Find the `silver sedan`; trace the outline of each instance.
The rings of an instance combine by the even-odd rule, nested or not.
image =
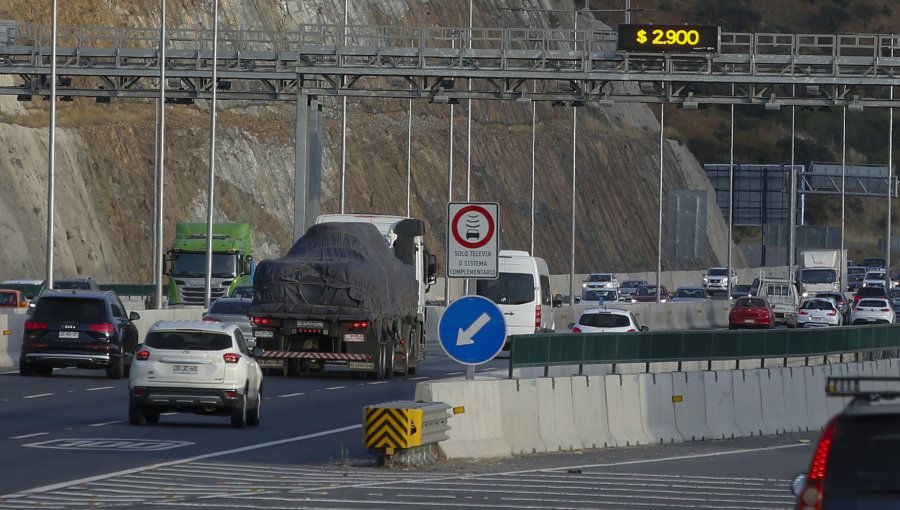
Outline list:
[[[239,326],[242,334],[251,346],[255,343],[252,327],[247,311],[252,303],[252,299],[239,297],[222,297],[215,300],[211,305],[208,311],[202,315],[202,320],[210,322],[216,322],[233,323]]]

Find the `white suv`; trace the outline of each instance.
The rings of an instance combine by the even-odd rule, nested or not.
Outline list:
[[[619,287],[619,283],[614,274],[610,273],[590,273],[585,279],[582,286],[583,290],[601,288],[617,289]]]
[[[720,291],[727,291],[729,282],[729,269],[722,267],[711,267],[703,277],[702,286],[709,291],[717,290]],[[738,278],[734,269],[732,267],[730,274],[731,283],[732,287],[738,284]]]
[[[196,414],[230,416],[233,428],[259,424],[262,395],[262,373],[239,327],[232,323],[195,321],[156,322],[150,329],[143,344],[139,346],[130,371],[129,390],[129,421],[133,426],[159,422],[160,413],[170,411],[188,411]],[[255,355],[261,354],[262,348],[254,348]]]

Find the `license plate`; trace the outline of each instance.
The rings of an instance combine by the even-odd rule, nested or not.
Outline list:
[[[815,322],[822,322],[823,320],[823,318],[821,317],[812,317],[812,321]]]
[[[257,361],[258,366],[262,368],[283,368],[283,360],[277,359],[266,359],[258,358]]]
[[[78,338],[79,336],[79,332],[75,331],[60,331],[58,336],[60,337],[58,338]]]
[[[744,322],[750,324],[755,323],[755,320],[753,319],[745,319]]]
[[[297,321],[296,327],[301,328],[315,328],[319,329],[324,328],[324,321]]]
[[[354,333],[344,334],[344,342],[364,342],[366,334]]]
[[[198,366],[194,365],[174,365],[172,371],[173,375],[197,375],[198,371]]]
[[[255,335],[253,335],[257,338],[270,338],[274,337],[274,332],[270,330],[255,330]]]
[[[374,369],[374,362],[348,361],[348,369],[364,369],[369,370]]]

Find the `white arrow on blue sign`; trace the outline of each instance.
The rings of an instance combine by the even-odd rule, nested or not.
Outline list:
[[[492,301],[480,296],[465,296],[451,303],[444,312],[439,323],[438,333],[441,345],[448,356],[460,363],[470,365],[481,364],[491,360],[502,350],[506,336],[506,325],[502,313]]]

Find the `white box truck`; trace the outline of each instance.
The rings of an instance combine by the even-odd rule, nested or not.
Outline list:
[[[847,264],[846,249],[843,253],[839,250],[807,250],[800,253],[796,278],[797,289],[800,295],[812,296],[820,292],[841,292],[846,288],[847,280]]]

